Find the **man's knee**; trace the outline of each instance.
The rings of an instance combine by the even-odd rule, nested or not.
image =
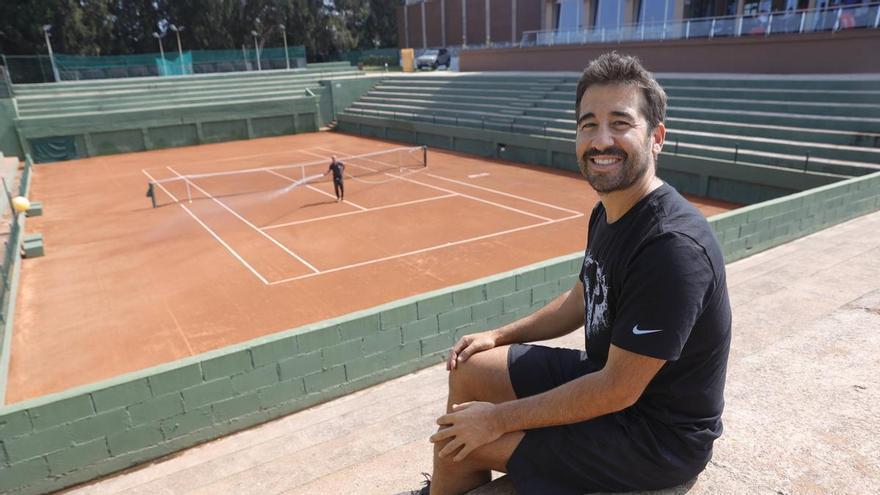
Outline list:
[[[474,354],[466,361],[458,363],[455,369],[449,373],[449,382],[450,394],[455,395],[457,400],[480,400],[492,402],[499,402],[515,399],[510,379],[507,364],[507,346],[505,346]]]

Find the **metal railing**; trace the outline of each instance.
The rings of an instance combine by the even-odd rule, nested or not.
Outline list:
[[[880,2],[865,5],[782,11],[734,16],[698,18],[684,20],[627,24],[612,28],[599,28],[561,31],[555,30],[524,32],[519,44],[520,47],[597,43],[615,43],[637,41],[648,41],[751,36],[769,36],[775,34],[821,32],[835,32],[852,29],[877,29],[880,24]],[[486,45],[479,47],[468,47],[474,49],[495,47]]]

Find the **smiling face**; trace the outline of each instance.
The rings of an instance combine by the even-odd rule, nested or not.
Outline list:
[[[644,106],[644,97],[640,88],[634,84],[602,84],[588,87],[580,103],[576,140],[576,152],[581,173],[598,193],[606,193],[625,189],[647,176],[654,177],[656,158],[660,151],[665,135],[665,128],[661,122],[650,132],[643,110]]]

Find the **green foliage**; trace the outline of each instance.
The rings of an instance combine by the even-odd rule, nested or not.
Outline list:
[[[386,63],[389,67],[398,65],[398,57],[391,56],[370,55],[363,57],[360,61],[363,65],[368,66],[384,66]]]
[[[288,45],[305,45],[310,61],[333,60],[349,50],[397,46],[396,8],[400,0],[79,0],[0,0],[0,52],[9,55],[45,54],[47,49],[41,25],[52,24],[51,39],[55,52],[73,55],[119,55],[158,52],[158,42],[152,33],[161,35],[164,50],[176,51],[177,34],[169,28],[172,24],[185,27],[179,34],[183,50],[239,49],[243,46],[253,48],[252,30],[258,32],[257,41],[261,47],[282,47],[285,25]]]

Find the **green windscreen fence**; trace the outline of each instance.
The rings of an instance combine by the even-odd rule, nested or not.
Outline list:
[[[258,50],[244,46],[240,49],[224,50],[194,50],[181,53],[175,51],[141,54],[106,56],[54,55],[54,69],[49,55],[27,56],[3,55],[2,60],[13,83],[35,83],[56,81],[55,72],[60,80],[71,81],[80,80],[179,75],[189,74],[280,69],[305,67],[306,52],[304,46],[298,45],[286,48],[280,47],[265,48]]]
[[[34,162],[39,163],[43,163],[68,160],[79,158],[74,136],[57,136],[59,137],[37,138],[33,138],[28,140],[33,156]]]
[[[49,57],[40,55],[33,56],[2,55],[2,61],[11,82],[18,84],[25,83],[31,83],[50,82],[54,80],[51,62]]]

